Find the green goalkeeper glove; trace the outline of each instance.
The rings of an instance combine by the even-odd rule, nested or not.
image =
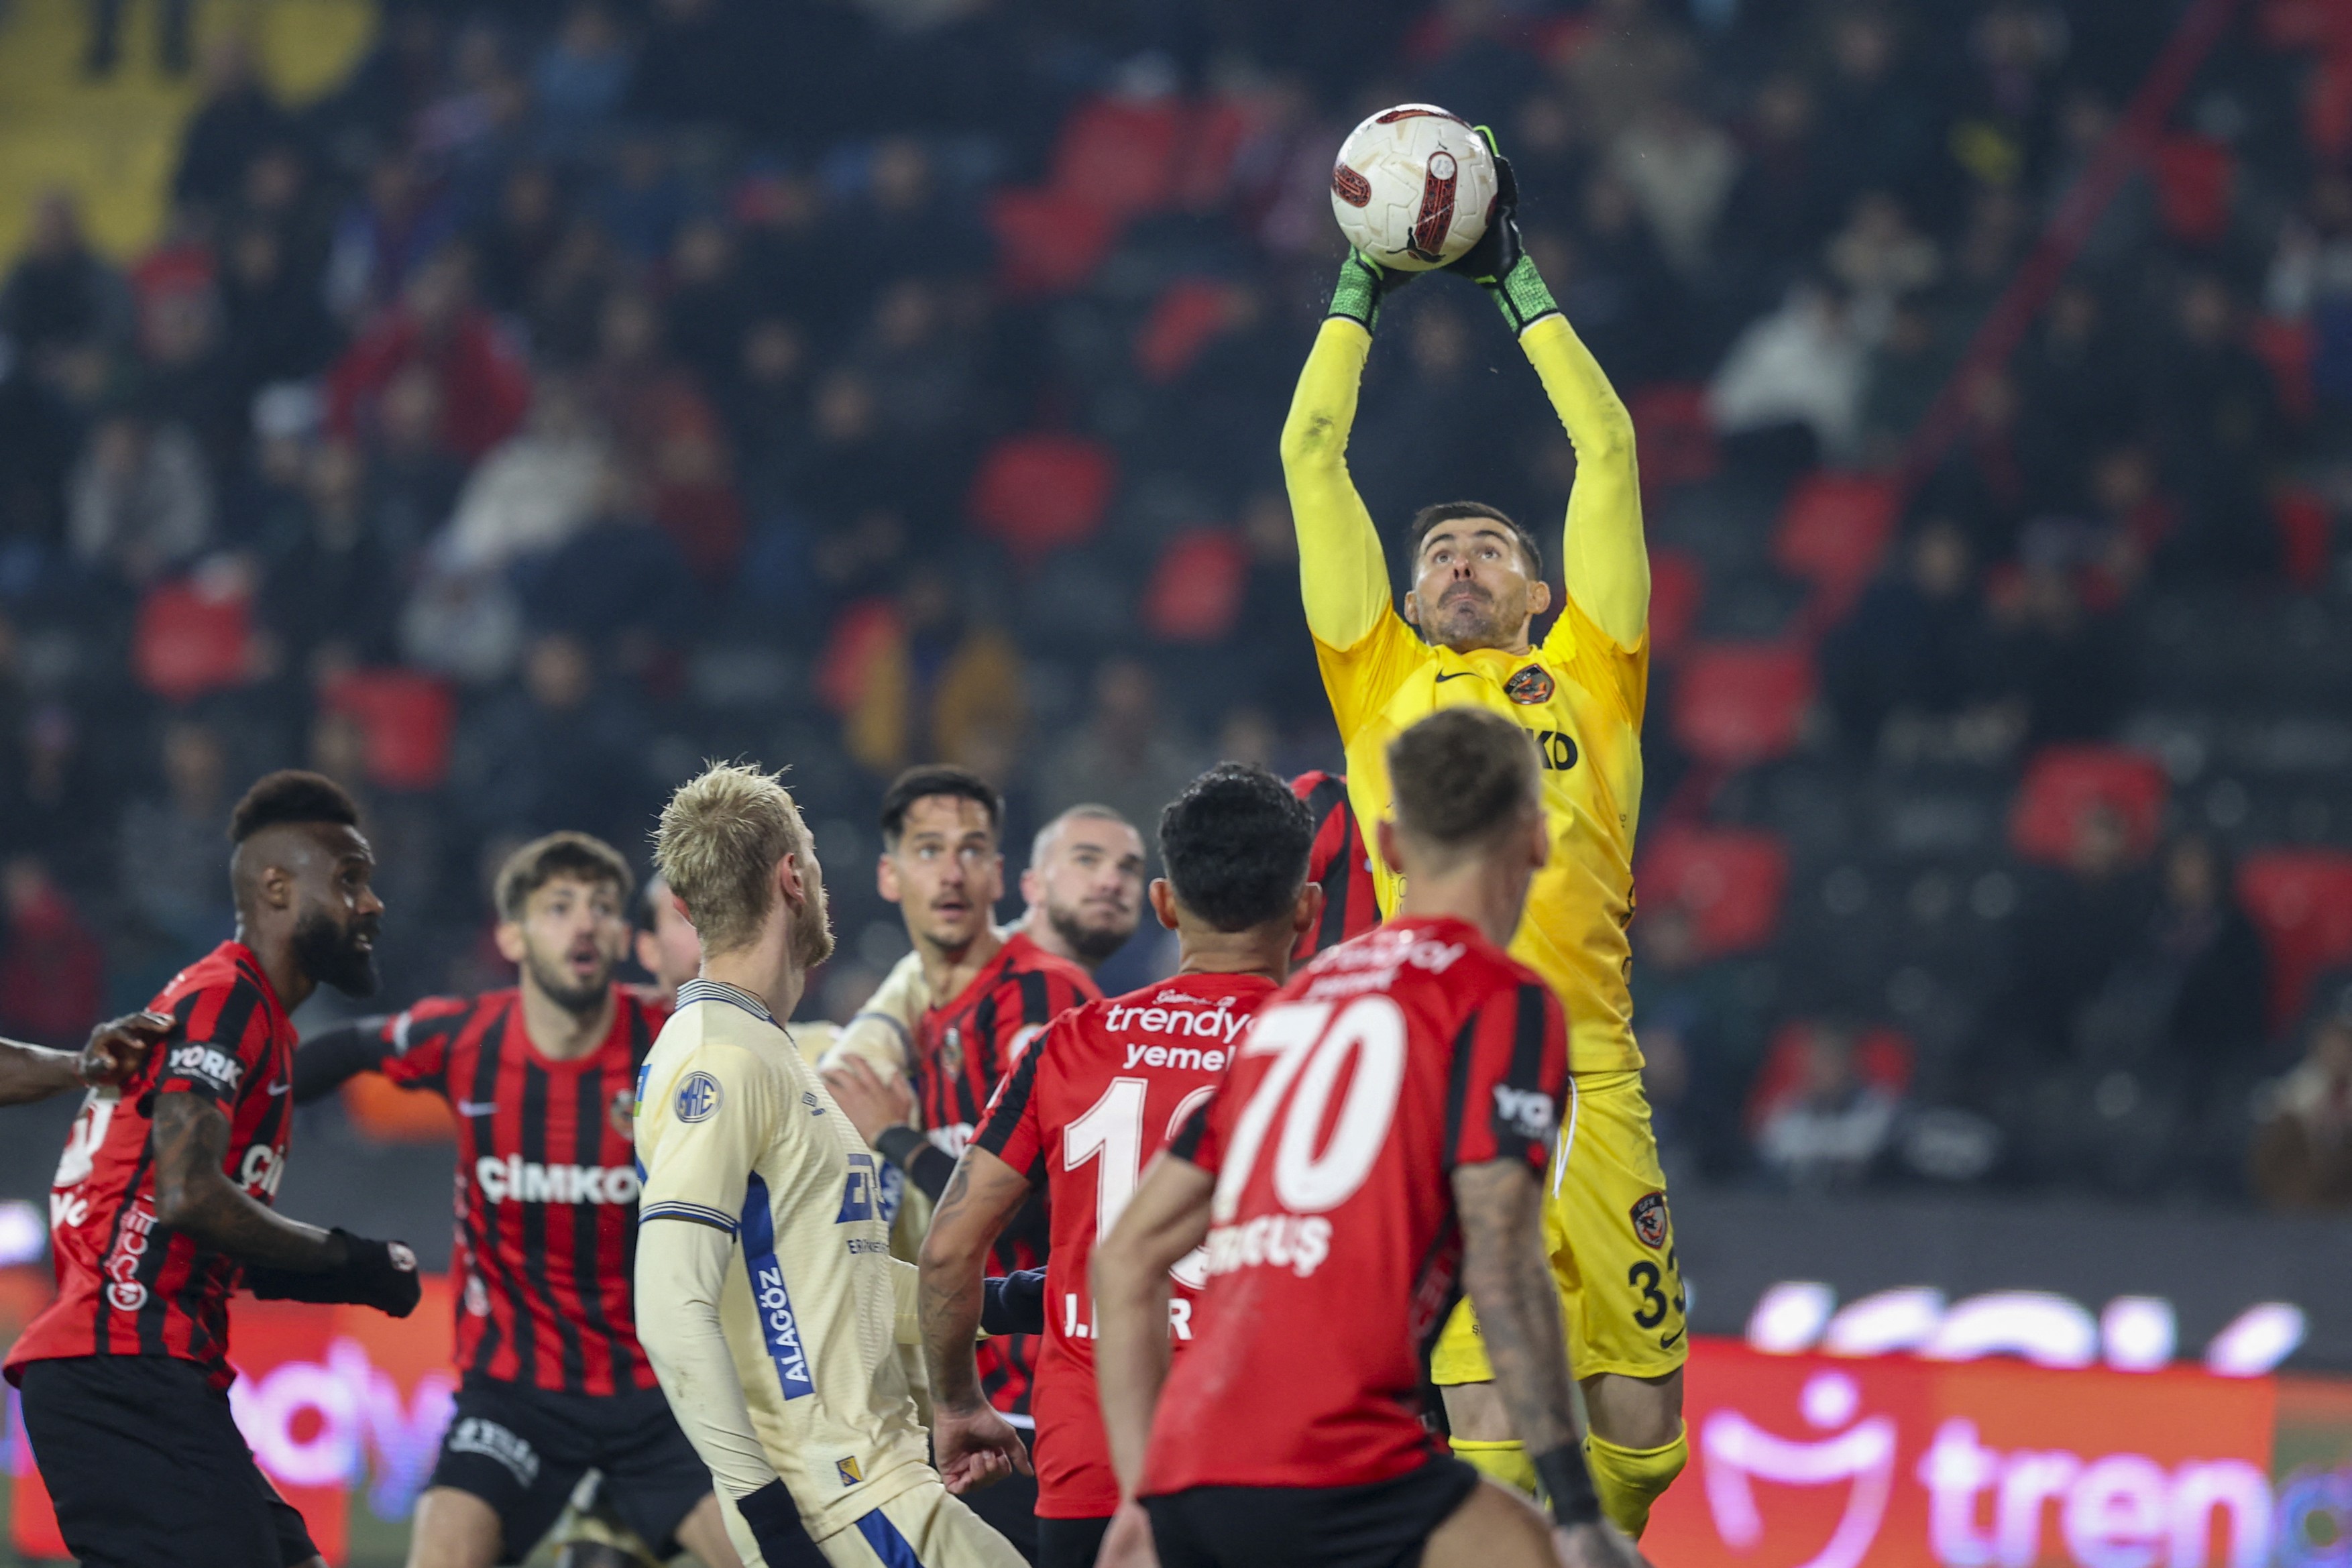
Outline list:
[[[1496,171],[1496,192],[1481,240],[1445,268],[1471,278],[1492,295],[1516,336],[1542,317],[1559,313],[1558,306],[1531,258],[1525,253],[1515,213],[1518,195],[1514,172],[1507,159],[1500,154],[1492,130],[1483,125],[1475,128],[1490,147]]]
[[[1339,317],[1354,321],[1370,332],[1374,330],[1385,296],[1408,284],[1416,274],[1408,270],[1385,268],[1352,248],[1342,263],[1339,278],[1334,284],[1327,318]]]

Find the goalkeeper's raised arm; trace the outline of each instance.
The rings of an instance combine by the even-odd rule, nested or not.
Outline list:
[[[1346,451],[1381,299],[1407,275],[1388,273],[1352,251],[1342,266],[1328,310],[1298,382],[1281,438],[1281,457],[1299,546],[1302,591],[1309,629],[1318,641],[1334,649],[1347,649],[1361,640],[1391,608],[1391,586],[1380,536],[1347,468]]]

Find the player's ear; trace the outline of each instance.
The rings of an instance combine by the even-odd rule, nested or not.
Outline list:
[[[1165,878],[1151,879],[1148,888],[1148,896],[1154,914],[1162,927],[1169,930],[1176,930],[1178,925],[1177,906],[1172,887]]]
[[[650,974],[660,975],[660,947],[657,938],[650,931],[639,931],[634,933],[633,945],[633,955],[637,965]]]
[[[1421,624],[1420,608],[1416,591],[1409,590],[1402,598],[1400,614],[1408,624],[1418,627]]]
[[[1382,863],[1392,868],[1401,868],[1402,864],[1399,850],[1399,836],[1392,819],[1384,817],[1375,824],[1375,847]]]
[[[885,851],[877,860],[877,892],[885,900],[895,904],[901,900],[901,890],[893,856]]]
[[[788,852],[778,860],[774,870],[775,885],[787,904],[795,907],[804,903],[808,897],[807,886],[810,879],[804,876],[797,853]]]
[[[1024,868],[1019,879],[1018,889],[1025,905],[1034,908],[1040,906],[1044,890],[1043,880],[1034,865]]]
[[[1311,880],[1302,884],[1294,906],[1292,926],[1295,934],[1302,940],[1319,924],[1326,900],[1323,887]]]
[[[525,956],[525,947],[520,924],[512,921],[501,920],[495,928],[494,936],[495,944],[502,958],[511,963],[520,963]]]
[[[682,896],[673,892],[669,895],[672,907],[677,917],[692,929],[695,923]]]
[[[1531,617],[1544,614],[1550,607],[1551,598],[1550,584],[1539,575],[1531,581],[1528,600],[1528,612]]]

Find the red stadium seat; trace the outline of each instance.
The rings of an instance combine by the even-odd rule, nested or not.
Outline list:
[[[1676,904],[1690,911],[1700,950],[1708,956],[1757,950],[1768,942],[1776,931],[1788,874],[1788,854],[1779,837],[1756,830],[1669,826],[1642,854],[1636,882],[1642,902],[1648,905]]]
[[[1673,723],[1675,739],[1696,759],[1722,766],[1743,766],[1784,755],[1794,748],[1815,695],[1815,673],[1810,654],[1801,646],[1784,644],[1718,644],[1693,647],[1685,656],[1674,700]]]
[[[1135,337],[1134,354],[1138,369],[1148,383],[1165,384],[1180,379],[1210,343],[1224,331],[1231,319],[1228,286],[1213,279],[1186,278],[1175,280],[1161,292]]]
[[[1640,473],[1645,491],[1699,481],[1714,475],[1719,460],[1713,425],[1705,409],[1706,386],[1696,384],[1659,384],[1639,389],[1627,401],[1635,427]]]
[[[1703,570],[1696,557],[1686,552],[1671,550],[1655,552],[1651,558],[1650,647],[1654,659],[1669,659],[1682,648],[1704,599],[1706,584]]]
[[[160,584],[147,593],[139,608],[133,634],[132,664],[141,686],[152,693],[172,702],[186,702],[207,693],[244,685],[254,675],[249,584],[238,577],[210,578],[201,575]]]
[[[1139,102],[1097,98],[1079,106],[1065,120],[1054,153],[1051,185],[1122,219],[1167,205],[1173,192],[1186,116],[1172,98]]]
[[[969,500],[970,512],[978,527],[1017,556],[1032,558],[1085,542],[1097,530],[1117,483],[1117,463],[1109,448],[1087,438],[1066,434],[1034,433],[1005,438],[986,455],[974,479]]]
[[[2135,852],[2144,854],[2155,846],[2168,787],[2161,765],[2147,753],[2121,747],[2088,744],[2047,746],[2031,759],[2013,803],[2010,825],[2011,845],[2023,858],[2046,863],[2063,862],[2074,847],[2079,818],[2092,805],[2103,805],[2116,811],[2124,821]]]
[[[1774,1033],[1765,1059],[1751,1088],[1743,1120],[1751,1135],[1800,1089],[1806,1070],[1805,1047],[1818,1024],[1806,1020],[1790,1020]],[[1864,1031],[1855,1042],[1854,1067],[1862,1082],[1899,1098],[1907,1091],[1913,1074],[1916,1052],[1909,1037],[1893,1027],[1880,1026]]]
[[[2275,1034],[2290,1031],[2303,1015],[2314,980],[2325,970],[2352,961],[2352,853],[2326,850],[2272,850],[2248,855],[2238,868],[2238,896],[2263,937],[2271,965],[2271,1026]]]
[[[1814,584],[1816,623],[1826,626],[1841,618],[1876,572],[1895,528],[1898,498],[1892,481],[1870,476],[1819,473],[1805,479],[1792,490],[1784,507],[1772,541],[1773,562],[1786,574]]]
[[[397,668],[356,670],[333,681],[322,694],[321,705],[327,711],[351,717],[365,737],[365,765],[370,781],[380,787],[405,792],[437,788],[447,777],[457,704],[447,683],[420,672]]]
[[[2281,410],[2298,422],[2308,419],[2315,409],[2315,393],[2312,374],[2315,336],[2307,320],[2265,315],[2257,319],[2249,333],[2249,345],[2269,370]]]
[[[2330,563],[2332,518],[2325,498],[2305,489],[2286,489],[2273,498],[2273,516],[2279,533],[2282,560],[2288,579],[2298,588],[2308,592],[2319,588],[2325,581]]]
[[[1187,531],[1172,539],[1159,559],[1143,595],[1143,619],[1151,635],[1166,642],[1213,644],[1232,634],[1240,617],[1249,560],[1241,540],[1228,529],[1200,529]]]
[[[989,205],[989,222],[999,248],[1002,287],[1015,297],[1065,293],[1084,284],[1107,256],[1118,233],[1118,216],[1080,195],[1056,189],[1015,189],[999,193]]]
[[[2228,230],[2236,187],[2236,160],[2226,144],[2206,137],[2176,135],[2158,143],[2152,159],[2159,216],[2166,230],[2175,238],[2191,245],[2210,245],[2219,241]]]

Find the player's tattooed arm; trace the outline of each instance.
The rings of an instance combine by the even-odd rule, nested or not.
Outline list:
[[[934,1407],[933,1440],[937,1463],[951,1491],[962,1492],[1002,1479],[1014,1468],[1029,1469],[1026,1451],[1017,1433],[991,1408],[980,1385],[973,1348],[983,1308],[985,1262],[996,1239],[1031,1194],[1030,1179],[985,1149],[972,1145],[958,1162],[934,1212],[919,1257],[919,1310]]]
[[[1133,1499],[1140,1480],[1154,1409],[1170,1364],[1169,1270],[1207,1237],[1215,1175],[1171,1152],[1164,1152],[1147,1168],[1129,1203],[1108,1234],[1097,1238],[1089,1267],[1097,1333],[1096,1356],[1097,1386],[1110,1453],[1124,1500]]]
[[[327,1231],[284,1218],[246,1194],[227,1176],[223,1167],[230,1139],[230,1121],[219,1107],[193,1092],[174,1091],[157,1094],[151,1135],[155,1165],[155,1210],[158,1222],[240,1262],[305,1272],[322,1272],[343,1266],[342,1245]]]
[[[1505,1159],[1459,1167],[1451,1175],[1464,1240],[1463,1283],[1476,1310],[1481,1334],[1513,1431],[1530,1455],[1580,1442],[1574,1421],[1570,1375],[1557,1296],[1541,1230],[1541,1182],[1524,1162]]]
[[[60,1050],[0,1038],[0,1105],[28,1103],[77,1089],[116,1085],[141,1071],[152,1049],[173,1027],[173,1019],[161,1014],[140,1012],[98,1025],[80,1051]]]

